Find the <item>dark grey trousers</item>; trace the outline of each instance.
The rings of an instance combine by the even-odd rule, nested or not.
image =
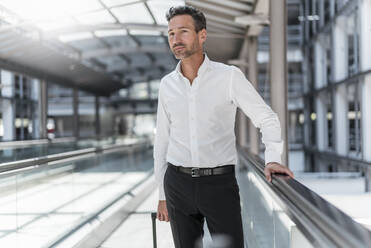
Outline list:
[[[164,187],[167,206],[174,242],[176,248],[194,248],[197,241],[203,237],[203,226],[205,218],[207,225],[213,240],[218,235],[222,235],[228,238],[231,243],[227,248],[244,248],[244,242],[242,226],[239,190],[234,172],[226,174],[191,178],[191,175],[178,172],[172,167],[168,165],[164,180]]]

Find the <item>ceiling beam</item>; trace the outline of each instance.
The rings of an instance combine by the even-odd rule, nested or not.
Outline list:
[[[167,34],[167,25],[143,24],[145,23],[109,23],[109,24],[87,25],[81,25],[69,26],[51,31],[44,34],[43,35],[44,38],[52,38],[57,37],[61,35],[77,33],[84,32],[89,32],[101,30],[120,30],[124,29],[149,30],[153,31],[166,32]]]
[[[238,23],[233,20],[235,19],[231,19],[218,16],[206,13],[205,12],[205,16],[208,24],[209,20],[210,21],[221,23],[227,25],[242,27],[246,27],[244,26],[246,25]]]
[[[256,14],[269,15],[269,0],[257,0],[253,13]]]
[[[115,21],[115,23],[120,23],[120,22],[116,15],[112,12],[110,8],[108,8],[102,0],[98,0],[98,1],[103,8],[107,11],[108,11],[108,12]]]
[[[221,32],[222,30],[234,33],[238,33],[240,34],[245,32],[244,29],[238,28],[236,27],[223,24],[214,22],[208,22],[208,24],[206,24],[210,27],[213,27],[222,29]]]
[[[76,86],[83,90],[96,94],[104,96],[108,96],[111,94],[110,89],[105,90],[96,88],[95,87],[94,85],[86,86],[81,86],[81,87],[75,82],[70,80],[66,78],[62,78],[58,76],[50,74],[44,71],[42,71],[32,68],[14,63],[9,61],[5,61],[0,59],[0,67],[3,69],[11,71],[18,73],[26,74],[26,75],[37,78],[46,80],[48,82],[59,83],[57,84],[63,85],[67,87],[74,87]]]
[[[108,56],[113,56],[119,54],[124,54],[124,55],[136,53],[167,53],[170,51],[168,47],[162,46],[161,47],[157,46],[145,46],[129,47],[126,45],[122,45],[124,46],[118,46],[110,48],[106,48],[98,49],[91,51],[84,52],[80,55],[82,59],[87,59],[95,57]]]
[[[243,34],[229,33],[223,32],[218,28],[214,27],[210,27],[209,30],[209,32],[207,34],[208,37],[213,38],[219,38],[236,39],[244,39],[245,37],[245,35]]]
[[[106,6],[102,1],[103,0],[98,0],[100,3],[109,13],[114,19],[116,24],[119,24],[120,22],[119,18],[111,11],[111,9]],[[127,27],[123,29],[126,29],[127,35],[136,45],[137,46],[141,46],[141,42],[134,36],[130,34],[129,30]]]
[[[148,52],[146,52],[145,55],[149,58],[152,63],[156,62],[156,60],[155,56]]]
[[[130,65],[132,63],[132,59],[125,55],[121,53],[117,55],[119,56],[117,57],[119,57],[128,64]]]
[[[126,32],[127,30],[127,36],[135,43],[137,47],[140,47],[142,45],[139,39],[134,35],[130,34],[130,32],[127,28]]]
[[[252,14],[248,15],[245,15],[236,17],[235,20],[237,22],[241,24],[243,24],[247,26],[260,25],[265,25],[269,24],[269,19],[268,15],[260,14]]]
[[[251,2],[249,3],[238,2],[234,1],[222,0],[205,0],[208,2],[225,6],[231,8],[243,11],[250,12],[252,11],[253,7]]]
[[[223,7],[224,6],[218,6],[212,3],[203,2],[194,0],[186,0],[186,3],[195,7],[213,11],[224,14],[232,16],[236,16],[245,15],[246,13],[245,11],[241,11]]]
[[[148,2],[144,2],[144,5],[146,9],[150,15],[155,25],[157,25],[157,22],[155,18],[153,13],[147,3]]]
[[[107,72],[116,72],[116,71],[124,73],[124,74],[127,73],[132,70],[138,70],[136,69],[141,68],[145,70],[149,70],[155,68],[165,68],[169,65],[168,63],[166,64],[165,65],[163,61],[156,61],[156,62],[142,66],[123,65],[122,64],[120,65],[115,64],[110,66],[107,68]]]
[[[257,0],[255,6],[253,13],[260,21],[258,20],[253,26],[251,22],[250,25],[248,29],[248,36],[259,36],[261,33],[263,29],[264,25],[269,25],[269,0]],[[245,20],[246,23],[249,20]]]

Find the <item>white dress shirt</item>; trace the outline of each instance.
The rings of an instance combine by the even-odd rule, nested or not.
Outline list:
[[[236,110],[238,106],[250,118],[253,123],[262,132],[262,141],[265,145],[265,162],[276,162],[281,163],[281,155],[283,147],[280,124],[277,116],[264,101],[244,75],[238,68],[209,60],[205,53],[203,62],[198,71],[197,76],[191,85],[189,80],[181,74],[180,61],[174,71],[162,78],[159,90],[156,130],[154,145],[154,163],[155,177],[159,187],[159,200],[165,200],[163,185],[163,181],[168,162],[178,166],[191,167],[215,167],[228,164],[236,164],[237,159],[234,130]]]

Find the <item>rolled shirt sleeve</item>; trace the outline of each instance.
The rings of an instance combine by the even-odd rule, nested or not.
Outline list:
[[[242,71],[233,65],[230,86],[230,95],[232,102],[243,111],[251,120],[254,126],[260,129],[262,136],[262,141],[265,146],[265,163],[273,162],[282,163],[281,158],[283,147],[283,142],[281,136],[281,126],[277,115],[265,102],[250,82],[246,78]]]
[[[164,187],[163,183],[165,174],[167,167],[166,158],[169,140],[170,130],[170,120],[165,108],[163,97],[163,93],[161,90],[163,83],[161,81],[159,90],[158,101],[157,114],[156,127],[156,131],[154,141],[154,149],[153,153],[154,161],[154,169],[155,177],[157,184],[159,188],[159,200],[165,200]]]

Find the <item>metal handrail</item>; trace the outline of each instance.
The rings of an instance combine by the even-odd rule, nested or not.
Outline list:
[[[304,152],[306,152],[329,158],[334,161],[346,161],[351,162],[347,164],[350,166],[361,166],[367,168],[367,167],[371,167],[371,162],[363,159],[354,157],[341,155],[331,151],[328,151],[324,150],[324,151],[312,148],[313,147],[305,146],[304,148]]]
[[[1,141],[0,144],[0,149],[9,148],[21,147],[25,147],[33,145],[40,145],[52,143],[74,142],[76,139],[75,137],[64,137],[60,138],[56,138],[51,140],[49,139],[35,139],[31,140],[13,141]]]
[[[62,160],[74,158],[78,159],[82,156],[90,155],[94,156],[99,153],[104,153],[112,151],[116,151],[117,149],[128,148],[132,148],[134,149],[145,144],[148,144],[148,142],[137,142],[139,143],[131,144],[105,145],[96,147],[81,149],[74,151],[65,152],[57,154],[50,155],[33,158],[10,162],[2,163],[0,165],[0,175],[2,174],[9,173],[13,171],[16,171],[27,168],[31,168],[52,162],[60,161]]]
[[[34,145],[53,144],[62,143],[75,142],[79,140],[81,140],[80,141],[93,139],[96,140],[100,139],[109,138],[113,136],[95,136],[85,137],[77,139],[77,138],[73,136],[69,136],[67,137],[60,137],[51,139],[47,138],[41,139],[21,140],[9,141],[0,141],[0,151],[1,149],[14,148],[18,148],[22,147],[22,148]]]
[[[271,184],[265,179],[264,170],[264,161],[258,156],[251,154],[241,147],[238,147],[239,158],[242,166],[250,168],[261,180],[277,203],[281,206],[283,210],[297,226],[298,228],[315,247],[358,247],[356,248],[370,247],[371,241],[371,231],[356,222],[349,216],[296,180],[283,175],[273,175]]]

